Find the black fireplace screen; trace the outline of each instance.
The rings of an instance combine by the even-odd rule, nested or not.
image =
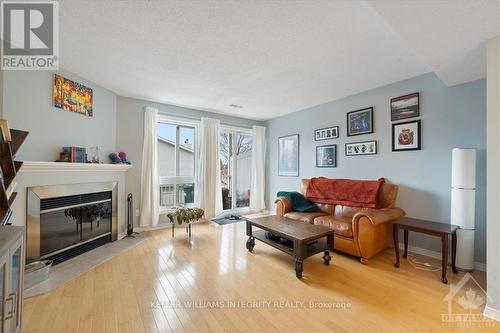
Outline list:
[[[112,203],[111,199],[112,191],[103,192],[69,196],[46,199],[42,199],[40,203],[40,256],[44,256],[72,246],[111,234]]]

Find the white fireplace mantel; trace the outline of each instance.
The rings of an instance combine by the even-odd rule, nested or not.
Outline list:
[[[55,162],[35,161],[24,161],[24,162],[19,172],[43,172],[66,171],[99,171],[124,172],[132,168],[132,165],[124,164],[103,164],[81,163]]]
[[[31,187],[53,185],[63,185],[88,183],[111,182],[117,182],[117,204],[118,238],[124,235],[126,228],[127,204],[126,181],[126,171],[132,168],[132,165],[120,164],[101,164],[79,163],[57,162],[31,161],[25,161],[16,176],[17,183],[16,190],[18,194],[13,204],[12,208],[13,214],[11,219],[12,225],[26,225],[27,189]]]

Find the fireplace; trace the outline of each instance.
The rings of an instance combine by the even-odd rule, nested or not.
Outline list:
[[[41,186],[28,188],[27,221],[27,262],[43,259],[51,259],[56,264],[109,242],[117,240],[117,219],[116,212],[117,182],[104,182],[99,183]]]

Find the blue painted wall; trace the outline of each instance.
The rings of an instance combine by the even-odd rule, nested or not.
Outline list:
[[[298,190],[300,179],[316,176],[374,179],[384,177],[400,186],[398,205],[406,211],[408,216],[450,223],[451,149],[455,147],[473,147],[478,149],[477,173],[475,261],[486,263],[486,232],[485,228],[486,200],[486,81],[480,80],[447,88],[435,74],[430,73],[310,108],[267,121],[268,135],[267,201],[269,209],[274,209],[274,200],[277,190]],[[414,92],[420,92],[420,103],[422,126],[422,141],[423,149],[419,151],[391,152],[391,127],[389,102],[391,98]],[[300,177],[279,177],[277,166],[277,149],[278,137],[296,133],[300,134]],[[346,112],[370,106],[374,106],[374,134],[346,137]],[[315,146],[330,144],[337,144],[337,168],[315,168]],[[345,142],[378,140],[378,154],[370,156],[345,156],[344,149]],[[432,237],[411,234],[409,244],[435,251],[440,251],[440,241]],[[313,130],[335,125],[340,126],[340,138],[324,141],[313,141]]]

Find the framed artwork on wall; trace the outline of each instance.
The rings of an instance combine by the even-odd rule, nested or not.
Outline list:
[[[289,135],[290,136],[280,137],[278,140],[278,176],[284,176],[299,177],[299,134]]]
[[[392,124],[392,151],[400,151],[421,150],[421,120],[416,120],[400,123],[396,123]]]
[[[337,161],[336,143],[331,145],[317,146],[316,149],[316,167],[335,167],[337,166],[336,159]]]
[[[396,121],[410,118],[419,117],[420,114],[419,109],[419,92],[410,94],[390,99],[391,111],[391,121]]]
[[[90,88],[84,85],[68,79],[58,74],[54,74],[53,95],[53,106],[67,111],[79,113],[88,117],[93,117],[93,90]]]
[[[314,133],[314,140],[317,141],[332,139],[339,138],[339,126],[334,126],[332,127],[324,128],[315,130]]]
[[[347,114],[347,136],[352,136],[373,133],[373,107],[367,108],[349,112]]]
[[[358,142],[346,143],[345,146],[345,155],[347,156],[364,155],[372,155],[377,154],[377,141],[373,140],[373,141]]]

